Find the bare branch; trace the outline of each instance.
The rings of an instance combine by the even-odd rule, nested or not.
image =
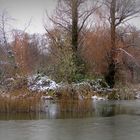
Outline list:
[[[32,21],[32,17],[31,17],[27,24],[25,26],[23,32],[27,32],[26,31],[29,27],[30,26]]]

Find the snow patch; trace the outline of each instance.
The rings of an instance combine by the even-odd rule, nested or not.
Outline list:
[[[140,99],[140,91],[137,91],[135,97],[136,99]]]
[[[60,85],[56,84],[56,82],[52,80],[47,76],[46,75],[44,76],[38,74],[28,77],[28,86],[31,91],[44,92],[46,92],[50,90],[56,90],[59,86]]]
[[[108,100],[106,98],[102,97],[100,97],[95,95],[90,98],[93,99],[95,101],[104,100]]]

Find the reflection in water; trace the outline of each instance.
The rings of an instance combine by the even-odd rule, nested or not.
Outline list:
[[[43,119],[47,119],[47,116],[43,113],[9,113],[11,114],[7,113],[6,114],[4,113],[0,113],[0,120],[36,120]]]
[[[140,128],[140,119],[138,116],[120,115],[119,116],[109,117],[100,117],[81,119],[54,119],[48,120],[28,121],[0,121],[0,139],[3,140],[139,140],[140,134],[139,132]]]
[[[70,100],[66,102],[64,101],[58,101],[54,102],[50,101],[46,101],[42,111],[46,111],[46,113],[42,112],[43,113],[19,114],[0,114],[0,140],[139,140],[140,136],[140,116],[139,118],[140,110],[140,101],[109,101],[93,102],[92,100],[78,101]],[[1,121],[3,120],[12,120],[10,121]],[[15,119],[17,121],[11,121]]]
[[[66,100],[68,101],[62,100],[55,101],[46,100],[42,107],[42,112],[28,113],[0,113],[0,120],[29,120],[48,119],[59,119],[74,118],[78,118],[97,117],[109,117],[117,115],[125,114],[132,115],[140,115],[140,111],[139,107],[140,105],[140,101],[98,101],[96,102],[92,100],[85,100],[81,101],[73,100]]]
[[[73,100],[63,101],[65,100],[60,100],[53,103],[49,103],[46,108],[47,108],[46,111],[47,118],[58,118],[62,119],[67,118],[78,118],[95,117],[108,117],[123,114],[128,114],[133,115],[131,114],[136,114],[136,109],[137,111],[136,105],[136,101],[102,101],[96,102],[92,100],[85,100],[81,101]],[[138,100],[137,105],[140,105],[140,103]]]
[[[133,103],[135,101],[126,101],[128,102],[124,101],[106,101],[104,102],[94,103],[94,106],[97,106],[95,107],[96,113],[95,112],[96,116],[108,117],[117,115],[126,114],[133,114],[135,113],[135,109],[137,108],[133,107],[136,105],[134,104],[132,104],[132,108],[128,106],[127,106],[130,102],[130,106],[132,102]],[[126,103],[129,102],[128,104]]]
[[[68,100],[70,101],[60,100],[62,101],[58,101],[57,103],[59,106],[59,118],[77,118],[90,117],[95,115],[94,112],[95,109],[93,105],[92,106],[92,101],[90,100],[81,100],[83,101],[77,100],[79,101],[75,100]]]

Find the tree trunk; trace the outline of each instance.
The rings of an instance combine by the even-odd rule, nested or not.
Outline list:
[[[78,0],[73,0],[72,3],[72,35],[71,33],[72,37],[72,47],[74,52],[77,52],[78,44],[78,9],[77,4],[78,6]]]
[[[112,0],[111,3],[110,11],[111,27],[111,48],[110,57],[109,55],[110,59],[108,68],[108,72],[105,78],[107,83],[108,83],[111,88],[113,88],[115,84],[115,80],[116,68],[116,64],[115,60],[116,56],[116,32],[115,17],[116,1],[117,0]]]

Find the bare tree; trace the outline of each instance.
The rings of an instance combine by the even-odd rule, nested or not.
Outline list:
[[[8,51],[8,37],[7,37],[10,31],[11,24],[10,26],[10,24],[13,19],[14,18],[11,18],[6,10],[4,10],[0,15],[0,29],[1,37],[0,35],[1,40],[0,38],[1,43],[4,48],[4,49]]]
[[[59,35],[58,37],[57,34],[53,34],[53,30],[49,30],[46,25],[45,27],[46,31],[47,31],[48,35],[53,42],[52,44],[58,47],[59,47],[58,51],[54,51],[57,52],[58,60],[61,57],[62,60],[66,59],[68,60],[64,62],[67,67],[63,72],[64,72],[65,77],[69,77],[65,79],[70,79],[71,82],[77,80],[75,77],[84,77],[85,71],[85,64],[80,53],[83,40],[83,32],[89,24],[90,19],[91,21],[91,16],[96,12],[99,6],[98,7],[98,2],[97,0],[93,1],[89,0],[58,0],[58,3],[54,14],[50,17],[48,16],[51,22],[53,23],[55,31],[59,31]],[[62,63],[59,64],[63,66],[57,68],[57,72],[58,71],[62,68],[61,67],[65,68],[64,67]],[[71,63],[73,65],[73,69],[71,65]],[[70,53],[67,55],[65,54]],[[61,31],[62,34],[60,34]]]
[[[136,0],[103,0],[104,4],[109,10],[109,15],[108,19],[110,24],[110,29],[111,45],[110,60],[109,64],[108,71],[106,78],[106,80],[111,87],[113,87],[115,83],[116,64],[117,49],[116,44],[116,30],[119,25],[121,25],[131,19],[137,16],[140,10],[138,6],[137,5]]]
[[[10,24],[13,19],[11,18],[6,10],[3,10],[1,14],[0,12],[0,79],[2,82],[4,78],[11,74],[12,76],[12,72],[14,68],[13,64],[11,63],[13,58],[12,52],[10,50],[10,45],[8,41],[8,35],[10,34],[10,30],[11,24]]]
[[[76,52],[79,46],[79,38],[80,34],[85,26],[87,25],[87,22],[90,16],[96,11],[98,7],[97,5],[98,1],[95,1],[94,4],[88,4],[92,1],[86,0],[59,0],[55,12],[55,16],[54,14],[51,18],[50,16],[49,18],[55,26],[61,28],[69,33],[71,37],[71,46],[74,52]],[[45,27],[47,31],[48,33],[48,29]],[[93,5],[94,6],[89,6],[89,5]]]

